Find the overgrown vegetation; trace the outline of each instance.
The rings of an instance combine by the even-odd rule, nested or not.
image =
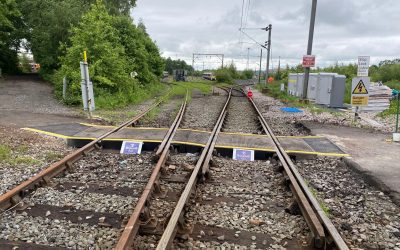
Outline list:
[[[331,212],[329,207],[328,206],[320,196],[320,195],[316,189],[315,189],[311,186],[309,181],[305,180],[306,183],[309,189],[313,195],[317,200],[321,208],[324,212],[327,217],[329,217],[331,216],[330,212]]]
[[[31,157],[20,155],[26,152],[25,148],[23,147],[17,147],[14,152],[9,146],[5,145],[0,145],[0,163],[8,164],[12,166],[21,165],[34,165],[39,164],[42,162],[40,161],[35,159]]]
[[[228,65],[228,67],[221,68],[215,71],[215,74],[217,82],[222,83],[233,83],[234,78],[235,79],[249,79],[253,78],[254,72],[251,70],[245,70],[241,72],[239,72],[233,62],[232,63]]]
[[[3,73],[8,73],[10,74],[18,72],[18,59],[17,54],[19,47],[21,36],[21,31],[23,27],[22,16],[17,4],[15,0],[2,0],[0,3],[0,67]]]

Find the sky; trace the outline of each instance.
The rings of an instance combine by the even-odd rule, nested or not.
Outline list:
[[[191,66],[193,53],[201,53],[224,54],[225,65],[233,61],[238,69],[245,69],[247,65],[247,55],[249,51],[249,69],[259,68],[260,52],[261,46],[252,40],[264,45],[269,33],[261,29],[272,23],[271,62],[271,67],[276,68],[280,57],[281,67],[298,65],[301,61],[302,56],[306,54],[311,10],[311,0],[137,0],[137,6],[132,10],[131,14],[135,22],[142,20],[147,27],[147,31],[159,47],[163,57],[186,60]],[[319,0],[317,6],[317,12],[312,54],[316,56],[316,65],[322,67],[328,66],[337,63],[342,64],[355,63],[358,56],[364,55],[371,56],[371,64],[377,64],[380,60],[400,58],[400,0]],[[195,56],[195,69],[214,68],[221,66],[221,59],[215,56]],[[262,68],[266,65],[265,49],[263,55]],[[238,30],[241,26],[248,37]]]

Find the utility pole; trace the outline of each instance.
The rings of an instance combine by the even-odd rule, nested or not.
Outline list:
[[[261,81],[261,71],[262,57],[262,49],[261,47],[260,54],[260,60],[259,71],[258,82],[260,85]]]
[[[308,44],[307,51],[307,55],[311,55],[312,53],[313,38],[314,32],[315,21],[317,4],[317,0],[312,0],[312,5],[310,22],[309,33]],[[302,99],[305,100],[307,99],[307,93],[309,80],[310,68],[306,66],[305,71],[304,77],[303,90]]]
[[[280,57],[279,55],[278,67],[277,72],[278,77],[279,75],[279,79],[276,80],[280,80]]]
[[[267,57],[266,74],[266,79],[268,79],[269,71],[270,58],[271,44],[271,38],[272,24],[269,24],[268,27],[265,28],[266,31],[268,31],[268,41],[266,42],[267,50]]]
[[[194,59],[195,55],[193,52],[192,57],[192,71],[193,69],[191,76],[192,74],[192,81],[194,79],[194,75],[195,71],[194,66],[195,57]]]
[[[250,48],[247,48],[247,58],[246,69],[249,69],[249,52]]]

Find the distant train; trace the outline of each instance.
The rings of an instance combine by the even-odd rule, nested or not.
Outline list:
[[[202,74],[202,78],[207,80],[214,81],[216,80],[216,78],[213,74],[212,72],[206,72]]]
[[[38,72],[40,68],[40,64],[36,63],[29,63],[31,71],[32,72],[36,73],[37,72]]]

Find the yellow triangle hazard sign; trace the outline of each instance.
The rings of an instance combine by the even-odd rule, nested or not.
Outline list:
[[[353,90],[352,94],[368,94],[368,91],[363,81],[361,79],[359,82]]]

